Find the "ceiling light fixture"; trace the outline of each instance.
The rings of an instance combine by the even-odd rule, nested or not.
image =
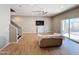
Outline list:
[[[60,6],[60,8],[64,8],[64,6]]]
[[[35,4],[30,4],[28,5],[33,6]]]

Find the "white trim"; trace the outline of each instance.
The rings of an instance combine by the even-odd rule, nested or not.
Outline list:
[[[4,44],[6,45],[1,48],[0,47],[0,51],[7,47],[9,44],[14,44],[19,42],[21,38],[22,40],[23,37],[22,36],[15,42],[10,42],[6,44]]]
[[[23,37],[22,35],[19,39],[18,38],[16,42],[10,42],[10,44],[14,44],[19,42]]]
[[[10,42],[10,44],[14,44],[18,42],[16,42]]]
[[[23,34],[32,34],[30,33],[38,34],[35,32],[23,32]],[[44,33],[52,33],[52,31],[48,31],[50,32],[41,32]]]
[[[27,34],[33,33],[37,34],[35,33],[37,32],[23,32],[23,34],[29,33]]]
[[[10,42],[10,44],[15,44],[19,42],[23,37],[22,36],[15,42]]]
[[[6,45],[1,48],[0,47],[0,51],[7,47],[10,43],[7,43]]]

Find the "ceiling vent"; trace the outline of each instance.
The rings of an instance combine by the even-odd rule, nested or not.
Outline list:
[[[10,8],[10,12],[15,12],[15,10],[11,9]]]
[[[15,15],[16,11],[12,9],[10,9],[10,13],[11,15]]]

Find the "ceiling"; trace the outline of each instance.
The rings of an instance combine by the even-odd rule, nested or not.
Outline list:
[[[67,10],[76,6],[78,5],[74,4],[12,4],[11,7],[12,9],[16,11],[17,12],[11,12],[11,15],[15,15],[24,16],[53,16]]]

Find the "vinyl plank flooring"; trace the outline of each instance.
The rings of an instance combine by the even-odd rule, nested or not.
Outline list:
[[[27,34],[23,34],[23,38],[21,39],[20,40],[18,43],[12,43],[7,46],[7,47],[0,51],[0,54],[3,55],[74,55],[79,54],[79,44],[76,43],[68,39],[64,39],[63,42],[63,43],[61,47],[57,47],[45,48],[40,48],[38,44],[38,36],[35,34],[31,34],[33,33],[29,34],[25,33]]]

